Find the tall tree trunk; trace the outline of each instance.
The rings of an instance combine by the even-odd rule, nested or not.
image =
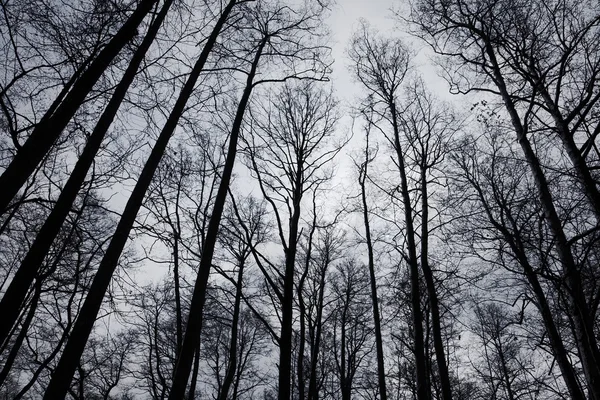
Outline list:
[[[92,328],[115,269],[145,195],[170,139],[184,110],[186,104],[193,91],[194,87],[220,32],[226,21],[228,16],[236,1],[231,0],[216,23],[173,108],[142,171],[126,205],[113,237],[100,264],[73,330],[43,398],[49,400],[64,398]]]
[[[285,251],[285,266],[283,296],[281,316],[282,316],[280,339],[279,343],[280,349],[279,359],[278,400],[290,400],[291,396],[291,383],[293,315],[294,275],[297,248],[299,224],[301,209],[301,202],[303,190],[302,183],[303,175],[302,168],[304,161],[300,153],[297,162],[298,170],[296,174],[292,201],[293,205],[293,211],[290,220],[288,240],[288,245]]]
[[[421,226],[421,266],[426,283],[431,310],[432,326],[436,359],[438,369],[443,400],[452,400],[452,388],[450,382],[448,367],[446,360],[443,341],[439,305],[439,300],[432,270],[429,263],[428,252],[429,235],[428,222],[429,215],[428,210],[427,170],[425,165],[425,159],[421,166],[421,198],[422,208],[421,213],[422,217]]]
[[[361,190],[361,196],[363,217],[365,230],[365,236],[368,253],[368,262],[374,323],[376,346],[378,379],[380,395],[380,400],[387,400],[387,395],[385,369],[384,362],[383,343],[381,329],[381,319],[379,311],[379,304],[377,292],[377,285],[374,262],[374,254],[371,233],[368,207],[366,193],[366,182],[368,171],[368,165],[370,161],[368,148],[369,144],[368,139],[368,132],[365,150],[365,160],[359,172],[359,183]]]
[[[245,111],[254,86],[253,82],[263,50],[269,38],[265,37],[260,42],[246,81],[246,85],[239,104],[232,127],[225,163],[207,230],[206,238],[202,247],[202,255],[192,298],[182,349],[178,356],[173,382],[173,386],[169,396],[169,400],[179,400],[183,398],[190,372],[192,362],[193,350],[199,345],[206,291],[222,213],[224,208],[237,150],[237,144]],[[236,0],[231,0],[223,15],[228,14]]]
[[[136,9],[119,30],[91,63],[74,84],[62,103],[56,106],[56,110],[52,108],[46,113],[54,111],[50,117],[44,116],[41,121],[33,130],[31,134],[17,153],[14,158],[0,177],[0,213],[4,212],[9,203],[15,196],[43,158],[44,158],[78,109],[95,84],[124,46],[136,35],[138,27],[149,12],[157,0],[142,0]]]
[[[492,46],[487,40],[485,50],[492,64],[492,71],[495,83],[500,92],[517,136],[517,140],[523,151],[526,160],[531,170],[548,225],[553,234],[556,243],[555,247],[563,268],[566,295],[569,300],[569,310],[574,324],[575,338],[590,397],[596,400],[600,400],[600,354],[593,328],[593,323],[583,290],[580,271],[577,267],[559,217],[555,207],[547,180],[537,157],[527,137],[527,132],[521,121],[520,117],[509,94]]]
[[[410,274],[411,290],[411,299],[413,326],[414,332],[414,347],[416,371],[417,400],[429,400],[430,396],[429,384],[427,367],[425,357],[425,349],[423,325],[423,314],[421,308],[421,300],[419,276],[419,267],[417,258],[416,243],[410,196],[407,179],[404,158],[399,137],[400,133],[397,118],[397,111],[393,97],[389,102],[389,108],[392,116],[392,120],[394,139],[394,143],[397,159],[396,160],[401,179],[400,188],[404,210],[406,229],[406,235],[408,254],[408,260]]]
[[[580,386],[574,369],[569,359],[568,354],[555,322],[554,318],[547,299],[536,273],[528,260],[519,235],[513,235],[503,226],[495,221],[490,209],[484,201],[485,197],[482,191],[474,181],[470,179],[483,203],[487,216],[492,223],[502,234],[525,273],[528,282],[534,294],[536,301],[536,306],[541,314],[544,325],[549,338],[552,353],[556,360],[570,395],[573,400],[584,400],[585,396]],[[513,225],[513,218],[509,216],[508,218]],[[519,231],[515,228],[515,232]]]
[[[128,90],[136,75],[138,69],[165,18],[171,4],[173,0],[166,0],[161,11],[154,22],[150,27],[144,39],[134,54],[127,68],[112,97],[89,138],[83,151],[56,202],[53,209],[40,230],[0,302],[0,313],[3,317],[3,323],[0,327],[0,342],[5,340],[18,315],[18,311],[45,257],[67,217],[104,138]]]

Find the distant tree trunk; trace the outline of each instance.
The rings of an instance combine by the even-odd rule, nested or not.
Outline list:
[[[405,163],[399,136],[399,125],[397,119],[397,110],[395,105],[394,99],[390,98],[388,104],[392,119],[393,132],[397,166],[400,174],[400,190],[404,211],[406,230],[406,235],[408,255],[407,260],[409,266],[411,287],[411,298],[412,314],[414,334],[414,349],[416,369],[417,400],[430,400],[430,392],[427,367],[425,357],[425,349],[423,323],[423,314],[421,308],[421,300],[419,270],[416,247],[416,241],[414,227],[412,208],[408,186]]]
[[[237,353],[238,327],[243,284],[243,277],[244,267],[246,262],[247,254],[241,254],[238,260],[238,271],[232,321],[230,343],[228,358],[228,365],[226,374],[222,384],[221,393],[218,400],[227,400],[230,388],[234,380],[237,369]]]
[[[127,92],[137,73],[139,67],[155,37],[170,7],[172,0],[166,0],[161,11],[156,18],[139,47],[134,54],[108,105],[101,116],[71,174],[59,196],[52,210],[27,253],[0,302],[0,313],[3,317],[3,323],[0,327],[0,342],[4,341],[17,318],[20,307],[45,257],[67,217],[104,138]]]
[[[152,180],[155,171],[183,112],[186,104],[193,91],[197,80],[215,43],[218,36],[236,2],[231,0],[223,12],[212,31],[178,98],[172,111],[168,118],[146,163],[126,205],[114,235],[99,266],[95,277],[81,309],[80,315],[75,324],[74,328],[44,396],[46,400],[64,398],[71,382],[74,373],[92,328],[122,251],[124,247],[146,192]],[[193,347],[189,350],[193,358]]]
[[[89,66],[76,81],[71,89],[60,104],[50,108],[17,153],[0,177],[0,214],[4,212],[13,198],[51,148],[95,84],[124,46],[136,35],[138,27],[149,12],[157,0],[142,0],[136,9],[94,60],[90,62]]]
[[[296,173],[294,192],[292,200],[293,206],[293,212],[291,216],[290,221],[288,240],[288,245],[285,254],[285,266],[282,308],[282,322],[279,345],[280,345],[279,364],[279,377],[278,398],[281,400],[289,400],[291,397],[291,381],[293,317],[294,277],[295,264],[298,241],[298,234],[301,209],[300,203],[303,192],[302,184],[303,174],[299,169]],[[296,165],[302,166],[304,161],[301,156]]]
[[[182,349],[177,359],[172,388],[168,400],[182,400],[189,377],[192,361],[192,351],[199,345],[206,291],[221,218],[227,196],[237,150],[237,144],[243,119],[254,85],[254,79],[263,50],[270,37],[266,36],[260,42],[247,78],[245,87],[232,126],[226,160],[219,185],[207,231],[206,238],[202,247],[202,255],[192,298]],[[231,0],[223,15],[227,14],[235,4],[235,0]]]
[[[438,368],[443,400],[452,400],[452,388],[450,382],[448,367],[445,355],[441,324],[438,294],[428,257],[429,230],[428,226],[429,212],[429,204],[427,182],[427,169],[424,158],[421,165],[421,211],[421,266],[426,283],[431,311],[432,327],[437,365]]]
[[[359,170],[359,183],[361,190],[362,211],[365,230],[365,239],[368,252],[368,262],[372,303],[377,356],[377,363],[378,379],[380,395],[380,400],[387,400],[387,395],[385,369],[384,362],[383,343],[381,329],[381,318],[379,312],[379,305],[377,291],[377,285],[374,262],[374,255],[370,224],[368,207],[366,193],[366,181],[368,174],[368,165],[370,161],[368,148],[369,144],[367,132],[367,137],[365,151],[365,159]]]
[[[188,400],[195,400],[195,396],[198,374],[199,374],[200,352],[200,346],[199,342],[194,352],[194,360],[191,380],[190,385],[190,389],[188,395]]]

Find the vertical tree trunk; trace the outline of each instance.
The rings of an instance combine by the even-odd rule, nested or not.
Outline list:
[[[136,34],[138,27],[149,12],[157,0],[142,0],[136,9],[119,30],[77,80],[63,102],[58,105],[50,117],[44,116],[41,121],[33,130],[31,134],[17,153],[14,158],[0,177],[0,213],[4,212],[9,203],[15,196],[43,158],[47,154],[70,120],[79,108],[90,91],[98,80],[121,50]],[[52,107],[47,113],[53,111]]]
[[[182,349],[177,360],[172,389],[169,396],[169,400],[182,400],[190,373],[194,349],[199,345],[206,291],[213,256],[222,214],[227,196],[230,181],[237,151],[237,143],[245,111],[254,86],[253,82],[263,50],[269,38],[265,37],[260,42],[246,81],[246,85],[239,104],[232,127],[228,149],[224,167],[216,196],[203,247],[202,256],[192,298]],[[229,13],[236,0],[231,0],[224,15]],[[226,19],[222,19],[223,24]]]
[[[228,16],[236,1],[231,0],[223,12],[212,31],[177,100],[173,109],[166,122],[129,198],[117,227],[103,258],[81,309],[80,316],[77,320],[44,396],[46,400],[64,398],[72,379],[75,370],[90,334],[105,293],[107,289],[144,197],[171,137],[184,110],[186,104],[193,91],[197,80],[204,67],[205,63]]]
[[[415,234],[412,213],[412,208],[406,173],[405,164],[399,137],[399,127],[397,119],[397,111],[393,97],[389,102],[389,109],[392,116],[392,120],[394,139],[394,144],[401,181],[400,188],[404,210],[406,229],[406,234],[408,253],[408,261],[410,274],[411,288],[411,300],[414,335],[414,347],[416,371],[417,400],[429,400],[430,396],[427,367],[425,357],[425,349],[423,325],[423,314],[421,308],[421,300],[419,276],[419,267],[417,257]]]
[[[374,262],[374,254],[371,234],[368,205],[366,195],[366,182],[368,171],[368,165],[370,161],[368,152],[368,132],[365,150],[365,161],[359,173],[359,183],[361,190],[361,196],[363,217],[365,230],[365,236],[368,253],[368,262],[374,323],[377,357],[377,361],[378,379],[380,395],[380,400],[387,400],[387,395],[385,369],[384,362],[383,343],[381,329],[381,318],[379,312],[379,305],[377,291],[377,285]]]
[[[220,396],[219,396],[218,400],[227,400],[229,391],[233,382],[237,368],[237,351],[238,327],[243,285],[243,273],[246,260],[246,256],[242,254],[238,260],[238,272],[232,322],[227,372],[224,378]]]
[[[301,209],[300,204],[303,192],[302,183],[303,174],[302,167],[304,161],[301,154],[300,154],[296,163],[299,168],[296,174],[295,184],[292,201],[293,205],[293,212],[291,216],[290,221],[288,240],[288,245],[285,254],[285,267],[282,309],[282,321],[279,345],[280,345],[279,363],[278,400],[290,400],[291,396],[291,373],[293,316],[294,275],[298,236],[299,224]]]
[[[27,253],[0,302],[0,313],[3,317],[3,323],[0,327],[0,342],[5,340],[18,315],[18,311],[45,257],[67,217],[104,138],[127,92],[137,73],[138,68],[154,40],[173,0],[166,0],[161,11],[154,22],[150,27],[144,39],[134,54],[127,68],[112,97],[89,138],[83,151],[49,215]]]
[[[429,264],[428,253],[428,241],[429,237],[428,220],[428,202],[427,179],[425,159],[421,166],[421,197],[422,208],[421,213],[422,217],[421,226],[421,266],[426,283],[431,310],[432,326],[437,365],[438,369],[443,400],[452,400],[452,388],[450,382],[448,367],[446,360],[442,335],[441,322],[438,297],[434,279],[433,273]]]

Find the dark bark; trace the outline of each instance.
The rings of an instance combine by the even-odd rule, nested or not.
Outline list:
[[[428,400],[430,397],[430,392],[427,367],[425,356],[425,349],[423,323],[423,313],[421,307],[421,299],[419,273],[419,268],[417,256],[413,216],[407,177],[405,163],[399,136],[400,135],[397,117],[397,110],[393,98],[391,98],[388,105],[392,118],[394,149],[396,153],[396,161],[400,177],[400,189],[404,211],[406,230],[406,235],[408,255],[407,260],[410,274],[412,318],[414,333],[414,349],[416,369],[416,378],[417,400]]]
[[[224,25],[236,1],[231,0],[214,27],[173,108],[142,171],[126,205],[113,237],[105,253],[81,310],[80,315],[75,324],[74,328],[44,396],[46,400],[57,399],[65,396],[97,315],[119,259],[144,198],[145,194],[172,135],[184,110],[185,106],[193,91],[194,87],[220,32]],[[194,353],[192,348],[189,353]]]
[[[574,368],[570,361],[561,336],[554,320],[553,314],[545,294],[534,269],[529,262],[525,250],[521,244],[523,243],[518,234],[512,235],[506,227],[497,222],[493,216],[482,191],[478,184],[469,176],[469,181],[474,187],[484,207],[486,214],[493,225],[499,230],[511,249],[515,257],[523,269],[528,282],[534,294],[536,301],[536,306],[541,314],[545,329],[549,339],[552,352],[556,360],[570,395],[573,400],[584,400],[585,396],[580,387]],[[512,217],[508,215],[508,220],[512,223],[514,232],[519,232]]]
[[[227,371],[223,381],[220,395],[218,400],[227,400],[229,391],[234,380],[237,367],[237,344],[239,327],[238,327],[243,284],[243,275],[244,267],[246,262],[247,254],[242,254],[238,260],[238,271],[232,321]]]
[[[422,205],[421,214],[421,266],[426,283],[430,307],[434,346],[443,400],[452,400],[452,388],[450,382],[448,367],[445,355],[441,324],[438,294],[428,256],[429,230],[429,203],[427,187],[427,168],[425,165],[425,154],[423,154],[423,159],[421,167],[421,201]]]
[[[302,167],[304,162],[302,154],[299,153],[297,163],[299,169],[296,173],[292,200],[293,210],[290,221],[288,240],[288,245],[285,251],[285,268],[282,307],[282,321],[279,345],[280,349],[279,362],[278,398],[281,400],[289,400],[291,397],[291,368],[292,354],[293,312],[294,280],[294,274],[298,240],[299,223],[301,211],[301,202],[303,191],[302,179],[303,179]]]
[[[15,197],[19,190],[49,151],[100,77],[125,45],[136,35],[138,27],[149,12],[157,0],[142,0],[136,9],[118,31],[90,64],[73,86],[62,102],[55,109],[51,107],[19,150],[0,178],[0,185],[3,189],[0,193],[0,213],[4,212],[11,200]],[[52,115],[48,116],[51,111]]]
[[[3,323],[0,327],[0,343],[5,339],[15,322],[21,305],[35,277],[64,222],[67,217],[106,134],[123,100],[128,89],[136,76],[137,71],[156,35],[170,7],[172,0],[166,0],[161,11],[157,16],[139,47],[134,54],[108,105],[102,114],[72,172],[57,200],[52,210],[27,253],[0,302],[0,313],[3,317]]]
[[[368,262],[373,313],[375,334],[377,358],[377,365],[380,400],[387,400],[387,395],[385,369],[384,362],[383,343],[381,329],[381,319],[379,311],[379,302],[377,292],[377,284],[375,271],[373,246],[371,234],[368,205],[366,195],[366,182],[368,171],[368,165],[371,160],[369,157],[369,151],[368,132],[365,150],[365,160],[359,171],[359,183],[361,190],[361,195],[363,219],[365,230],[365,239],[368,252]]]
[[[236,155],[238,140],[244,115],[254,86],[253,82],[263,50],[270,36],[265,36],[259,44],[246,81],[246,85],[239,104],[232,127],[230,137],[226,160],[219,185],[207,231],[206,238],[202,247],[202,256],[192,298],[182,349],[178,357],[174,375],[173,386],[169,396],[169,400],[179,400],[183,398],[190,372],[192,361],[192,351],[199,345],[206,291],[221,218],[225,204]],[[228,14],[236,1],[232,0],[222,15]],[[223,16],[221,21],[225,22]]]
[[[13,364],[17,357],[19,351],[24,340],[38,305],[42,285],[36,284],[33,297],[31,301],[30,308],[23,323],[20,331],[6,359],[0,375],[0,388],[8,376]]]
[[[494,50],[490,43],[486,40],[485,50],[490,60],[494,82],[498,88],[510,117],[517,136],[517,140],[522,149],[533,176],[548,225],[555,238],[556,243],[555,247],[563,269],[566,295],[569,300],[569,310],[574,324],[575,338],[588,388],[589,394],[594,400],[600,400],[600,354],[593,328],[593,321],[583,291],[581,272],[577,266],[557,212],[555,208],[552,195],[545,175],[537,157],[527,137],[527,130],[523,125],[515,106],[509,94],[496,58]]]

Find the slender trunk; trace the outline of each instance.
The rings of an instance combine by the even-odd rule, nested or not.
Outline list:
[[[198,376],[199,372],[200,352],[200,345],[199,343],[194,352],[194,361],[192,375],[190,385],[190,389],[188,395],[188,400],[195,400],[195,394]]]
[[[416,371],[417,400],[429,400],[430,396],[430,391],[428,385],[428,375],[425,357],[425,350],[423,325],[423,316],[421,308],[421,300],[419,276],[419,267],[417,258],[415,234],[412,216],[412,208],[406,173],[405,164],[399,137],[399,127],[397,119],[397,112],[393,98],[389,103],[390,111],[392,115],[392,119],[394,138],[394,144],[401,181],[400,188],[404,210],[406,229],[406,234],[411,287],[411,298],[412,314],[414,334],[414,347]]]
[[[174,240],[173,257],[174,267],[173,265],[174,277],[175,302],[176,312],[176,349],[177,355],[181,350],[183,338],[183,326],[182,317],[181,300],[180,287],[179,264],[179,232],[176,232]]]
[[[184,110],[186,104],[194,89],[195,84],[226,20],[229,13],[235,4],[235,0],[231,0],[216,24],[201,53],[169,116],[145,165],[126,205],[113,237],[100,264],[73,330],[44,396],[46,400],[64,398],[92,328],[115,269],[145,195],[170,139]]]
[[[368,170],[369,159],[368,150],[368,135],[365,153],[365,160],[363,166],[359,172],[359,183],[361,190],[362,209],[365,229],[365,236],[368,253],[368,263],[370,279],[371,295],[373,311],[377,358],[378,379],[380,395],[380,400],[387,400],[387,395],[385,369],[384,362],[383,343],[381,329],[381,318],[379,312],[379,305],[377,291],[377,285],[374,262],[374,256],[369,217],[369,213],[366,195],[366,181]]]
[[[298,171],[296,172],[295,185],[292,201],[293,205],[293,211],[290,221],[288,241],[288,245],[285,256],[285,264],[284,285],[282,307],[282,321],[280,337],[279,375],[278,400],[290,400],[291,396],[291,370],[292,348],[293,301],[294,287],[294,271],[297,248],[298,233],[301,208],[300,204],[303,192],[302,181],[303,176],[302,167],[304,161],[300,154],[297,161]]]
[[[505,383],[507,392],[508,400],[516,400],[514,395],[510,378],[507,365],[501,343],[497,343],[497,349],[499,353],[500,360],[502,372],[502,377]]]
[[[298,355],[297,366],[298,388],[299,400],[305,400],[304,369],[304,355],[306,336],[306,324],[305,320],[306,316],[306,308],[304,302],[303,294],[304,284],[309,272],[312,255],[312,249],[313,239],[316,228],[316,211],[313,215],[312,224],[308,239],[308,243],[305,260],[304,270],[299,282],[297,291],[298,295],[298,302],[300,310],[300,333]],[[314,347],[311,347],[311,368],[309,371],[309,380],[308,399],[312,398],[311,386],[313,378],[312,373],[313,371],[312,366],[316,359],[318,352],[315,355]]]
[[[28,330],[38,305],[42,285],[36,284],[36,286],[29,310],[25,319],[22,325],[21,330],[14,343],[6,359],[0,375],[0,388],[8,376],[8,375],[17,356]]]
[[[190,373],[192,358],[192,351],[199,345],[206,291],[213,256],[222,214],[227,196],[230,181],[237,151],[237,143],[245,111],[254,86],[253,82],[264,47],[268,41],[268,37],[264,37],[260,42],[249,73],[244,91],[240,101],[232,127],[226,159],[209,223],[205,240],[202,247],[202,255],[190,307],[189,315],[182,348],[177,360],[172,389],[168,400],[178,400],[183,399],[185,389]],[[236,0],[231,0],[223,15],[228,14]],[[221,22],[225,22],[223,16]]]
[[[41,123],[37,125],[0,177],[0,213],[4,212],[9,203],[15,196],[43,158],[44,158],[78,109],[95,84],[121,50],[136,34],[138,27],[154,5],[157,0],[143,0],[119,30],[111,39],[76,82],[61,104],[57,106],[55,110],[51,108],[48,112],[54,111],[50,117],[43,116]]]
[[[237,352],[238,326],[243,284],[243,272],[246,260],[245,259],[245,255],[241,254],[238,263],[238,272],[235,297],[231,331],[230,345],[228,359],[228,365],[226,374],[223,383],[220,396],[219,396],[218,400],[227,400],[229,391],[234,379],[237,367]]]
[[[109,103],[101,116],[71,174],[59,196],[50,214],[44,223],[6,291],[0,302],[0,313],[3,317],[3,323],[0,327],[0,342],[4,340],[17,319],[19,306],[23,301],[45,257],[70,211],[105,136],[128,90],[147,51],[154,40],[173,0],[166,0],[164,6],[133,56]]]
[[[443,400],[452,400],[452,388],[450,382],[448,367],[446,360],[442,332],[438,297],[432,270],[429,264],[428,255],[428,241],[429,237],[428,220],[428,197],[426,167],[421,164],[421,190],[422,208],[421,213],[422,217],[421,226],[421,266],[426,283],[431,311],[431,318],[435,352]]]
[[[320,351],[323,321],[324,294],[326,274],[326,270],[324,267],[321,272],[319,290],[319,294],[315,333],[314,344],[311,350],[311,364],[309,388],[308,397],[309,395],[309,400],[317,400],[319,392],[317,385],[317,376],[318,358]]]
[[[489,57],[492,64],[494,80],[500,92],[516,133],[518,142],[522,149],[526,160],[532,172],[547,222],[556,242],[556,251],[562,264],[566,293],[569,300],[569,310],[574,324],[575,338],[579,353],[590,396],[596,400],[600,400],[600,354],[594,332],[588,306],[584,295],[580,272],[573,257],[570,247],[554,204],[546,177],[526,135],[526,129],[522,124],[518,113],[511,99],[496,59],[493,48],[487,41],[485,50]]]
[[[304,356],[306,336],[306,323],[305,319],[306,315],[306,309],[302,292],[303,290],[304,282],[308,272],[308,255],[307,258],[307,265],[298,285],[298,303],[300,311],[300,334],[298,347],[297,370],[297,376],[298,396],[299,400],[305,400],[304,368]],[[310,390],[309,395],[310,397]]]

